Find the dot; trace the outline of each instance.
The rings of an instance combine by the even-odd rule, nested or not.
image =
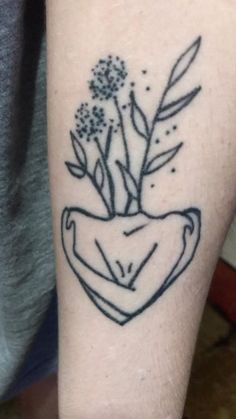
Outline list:
[[[125,105],[123,105],[122,108],[123,109],[125,110],[127,106]]]
[[[134,84],[136,83],[132,82],[129,84],[133,87],[136,85]]]
[[[161,141],[157,138],[155,141],[156,144],[159,144],[160,142]]]
[[[174,125],[173,128],[173,130],[177,130],[177,125]]]
[[[143,75],[144,74],[147,74],[147,70],[143,69],[145,70],[142,70]]]
[[[176,171],[175,167],[174,169],[173,167],[171,170],[172,173],[175,173]]]
[[[155,186],[155,184],[151,184],[151,188],[154,188]]]
[[[147,85],[146,90],[146,91],[150,91],[151,90],[149,85],[148,87]]]
[[[165,134],[168,136],[170,133],[170,131],[168,129]]]

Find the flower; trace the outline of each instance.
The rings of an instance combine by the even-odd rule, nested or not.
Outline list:
[[[92,93],[92,99],[107,100],[116,96],[117,92],[124,86],[124,82],[127,76],[126,66],[124,61],[119,58],[118,56],[114,57],[111,55],[104,59],[100,59],[96,65],[92,70],[93,75],[93,79],[89,81],[89,88]]]
[[[108,126],[105,119],[105,113],[103,108],[97,106],[89,107],[88,103],[82,103],[78,109],[75,115],[76,123],[76,131],[81,139],[85,138],[88,142],[92,139],[96,139],[97,136],[103,133],[104,127]]]

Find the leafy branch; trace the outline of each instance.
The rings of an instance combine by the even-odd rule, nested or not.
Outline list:
[[[105,206],[109,216],[110,217],[114,216],[115,212],[114,203],[114,188],[112,178],[110,172],[108,168],[106,159],[99,142],[97,138],[96,143],[100,153],[101,157],[97,159],[95,166],[92,174],[88,169],[86,152],[80,141],[76,137],[73,132],[70,132],[72,144],[75,156],[77,160],[77,164],[66,161],[65,163],[71,175],[77,178],[81,179],[87,176],[101,198],[103,203]],[[103,191],[105,180],[105,170],[108,180],[110,189],[111,199],[111,206],[107,201],[104,195]]]
[[[131,119],[134,129],[136,130],[137,134],[144,138],[146,142],[145,150],[140,170],[139,179],[137,183],[138,195],[138,207],[141,212],[142,207],[141,198],[144,176],[155,172],[163,167],[171,160],[172,160],[180,149],[182,145],[182,142],[176,146],[157,155],[149,161],[148,158],[154,132],[156,124],[167,120],[176,115],[189,105],[201,90],[201,86],[197,86],[193,90],[182,96],[169,102],[168,95],[172,89],[183,77],[187,72],[195,60],[201,44],[201,37],[198,37],[177,60],[171,70],[169,77],[150,127],[148,125],[147,119],[141,108],[138,104],[133,91],[130,92],[131,110]]]

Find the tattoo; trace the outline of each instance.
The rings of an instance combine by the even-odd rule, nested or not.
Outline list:
[[[128,80],[127,64],[120,57],[111,55],[99,60],[92,70],[92,78],[88,83],[93,103],[82,103],[75,114],[76,127],[70,134],[75,162],[65,161],[69,174],[78,179],[87,179],[100,200],[105,212],[101,214],[77,207],[64,207],[61,219],[61,233],[63,250],[69,265],[89,298],[104,315],[120,325],[124,325],[158,300],[185,270],[193,259],[200,240],[201,228],[201,211],[195,207],[153,215],[145,209],[144,189],[150,176],[149,187],[154,188],[153,175],[164,167],[168,168],[167,175],[175,176],[178,172],[174,166],[169,165],[184,146],[182,140],[162,151],[154,152],[163,144],[162,137],[168,136],[171,140],[171,133],[176,138],[179,132],[176,118],[179,113],[189,106],[201,90],[201,86],[194,87],[191,91],[177,97],[174,89],[190,69],[198,54],[201,43],[200,36],[182,53],[173,65],[152,119],[145,112],[137,97],[136,83]],[[136,163],[132,157],[131,141],[134,136],[143,150],[140,157],[140,164]],[[150,96],[154,88],[146,83],[149,73],[148,68],[140,68],[140,76],[144,84],[143,91]],[[159,127],[163,124],[165,129],[160,132]],[[115,147],[120,140],[122,147]],[[165,120],[169,124],[166,129]]]

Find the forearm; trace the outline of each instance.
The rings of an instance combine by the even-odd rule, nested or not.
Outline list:
[[[231,2],[196,2],[181,1],[177,8],[175,1],[104,1],[48,0],[48,70],[49,150],[60,313],[60,409],[62,418],[137,418],[180,419],[182,412],[197,331],[211,276],[229,222],[234,211],[235,189],[232,179],[236,177],[234,133],[236,45],[232,35],[235,22]]]

